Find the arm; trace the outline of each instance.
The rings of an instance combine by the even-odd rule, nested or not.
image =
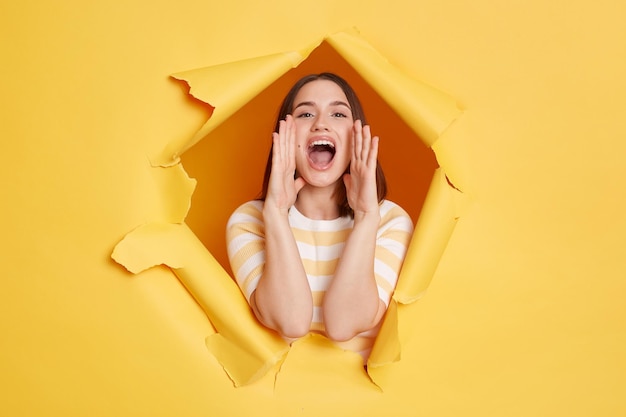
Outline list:
[[[332,282],[324,297],[323,312],[326,331],[329,338],[339,341],[349,340],[359,333],[373,328],[381,319],[386,309],[385,303],[379,298],[377,285],[375,280],[374,263],[376,247],[376,236],[380,221],[380,214],[376,186],[376,169],[378,149],[378,137],[371,138],[369,126],[362,126],[360,121],[355,121],[351,167],[351,172],[344,177],[348,201],[354,212],[354,227],[346,242]]]
[[[268,191],[263,210],[263,220],[265,227],[265,264],[262,276],[255,291],[251,295],[250,304],[257,318],[266,326],[287,337],[301,337],[309,331],[313,310],[313,304],[311,292],[297,246],[288,221],[288,210],[295,202],[298,193],[304,185],[304,180],[299,178],[294,181],[295,165],[295,138],[292,119],[289,115],[286,121],[281,122],[279,132],[273,134],[272,167]]]

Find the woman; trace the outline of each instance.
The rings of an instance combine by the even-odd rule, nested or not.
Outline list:
[[[312,331],[321,333],[344,348],[368,356],[397,280],[412,232],[412,220],[399,206],[385,199],[386,185],[383,173],[377,161],[379,137],[372,137],[357,96],[345,80],[334,74],[322,73],[307,76],[299,80],[287,94],[280,109],[265,174],[261,199],[243,204],[232,214],[227,227],[228,254],[237,281],[259,321],[289,340],[301,337]]]

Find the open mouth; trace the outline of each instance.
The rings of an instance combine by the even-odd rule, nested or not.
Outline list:
[[[309,159],[315,168],[319,169],[323,169],[329,166],[333,159],[335,155],[335,145],[331,142],[327,140],[315,140],[309,144],[309,146],[307,150]]]

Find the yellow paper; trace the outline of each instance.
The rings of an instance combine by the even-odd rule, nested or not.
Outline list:
[[[0,19],[2,177],[2,289],[0,299],[2,415],[13,416],[397,416],[472,417],[519,416],[626,416],[626,342],[624,322],[626,222],[624,218],[626,58],[624,54],[626,3],[617,1],[419,1],[372,2],[320,0],[316,3],[251,1],[111,2],[60,1],[4,2]],[[380,155],[390,187],[390,198],[407,208],[417,223],[436,165],[462,193],[451,192],[459,218],[425,294],[410,305],[392,301],[396,314],[400,360],[367,369],[375,385],[349,352],[338,351],[321,338],[300,340],[283,359],[254,382],[236,387],[211,349],[240,349],[214,329],[206,312],[170,267],[156,266],[134,275],[109,257],[126,234],[146,225],[187,225],[220,264],[217,280],[224,276],[223,223],[235,203],[256,196],[267,151],[276,107],[291,83],[306,71],[338,71],[357,87],[373,129],[381,138]],[[437,125],[438,140],[420,138],[325,40],[295,68],[291,69],[191,147],[195,134],[206,123],[211,108],[188,95],[185,83],[169,76],[198,68],[298,51],[357,26],[368,46],[408,77],[456,98],[464,113],[449,126]],[[141,265],[160,263],[150,252],[140,255]]]
[[[191,231],[183,224],[152,223],[138,228],[126,236],[116,247],[112,256],[118,262],[126,266],[131,272],[138,273],[148,268],[161,264],[171,267],[184,285],[206,313],[218,333],[207,337],[207,347],[216,356],[236,385],[251,383],[263,376],[267,371],[282,360],[287,350],[287,345],[278,335],[263,328],[255,318],[235,283],[206,250]]]
[[[459,217],[459,209],[455,199],[462,199],[460,192],[452,187],[448,182],[442,170],[438,169],[435,174],[409,247],[393,297],[387,312],[380,332],[368,361],[368,367],[370,375],[375,382],[382,386],[380,367],[401,360],[402,343],[398,332],[399,322],[398,313],[399,305],[412,303],[420,299],[426,291],[435,273],[439,262],[444,252]]]
[[[167,166],[177,163],[181,154],[207,135],[231,115],[257,95],[271,83],[290,69],[296,66],[306,58],[311,49],[310,47],[301,51],[293,51],[255,58],[174,74],[174,78],[185,80],[192,86],[190,93],[195,97],[214,107],[213,113],[208,121],[191,139],[170,143],[162,153],[152,158],[154,164]]]
[[[393,65],[358,35],[346,32],[340,32],[327,38],[328,42],[349,62],[402,118],[422,139],[430,147],[448,127],[453,120],[461,114],[454,99],[447,95],[429,86],[410,77]]]
[[[438,169],[435,174],[423,207],[420,218],[416,225],[410,246],[393,297],[397,301],[405,304],[413,302],[419,299],[427,289],[434,274],[441,257],[453,232],[456,222],[460,216],[459,208],[456,201],[462,198],[461,193],[449,184],[443,171]]]
[[[127,236],[116,249],[113,258],[135,273],[150,266],[164,264],[174,268],[178,277],[200,303],[219,333],[208,338],[207,345],[237,385],[253,382],[275,366],[281,360],[287,348],[276,341],[276,334],[259,326],[252,326],[249,322],[254,320],[246,306],[241,306],[241,295],[236,291],[216,297],[207,281],[220,279],[232,287],[232,282],[189,229],[178,225],[157,224],[142,227]],[[452,99],[441,93],[408,77],[391,65],[356,33],[338,33],[326,39],[365,80],[379,92],[409,124],[416,134],[428,143],[432,143],[460,113]],[[302,54],[286,53],[251,59],[186,72],[175,76],[189,83],[191,94],[216,107],[212,116],[188,143],[173,142],[159,160],[168,166],[167,158],[181,167],[178,156],[210,132],[253,97],[284,73],[289,66],[295,66],[306,57]],[[457,218],[453,201],[448,195],[454,191],[446,182],[444,174],[439,170],[434,179],[421,215],[394,298],[395,302],[410,303],[426,290],[450,236]],[[372,369],[399,360],[401,356],[401,345],[398,335],[398,319],[394,304],[384,322],[382,335],[378,340],[368,364]],[[247,322],[244,326],[239,324],[240,314]],[[230,306],[240,306],[235,311]]]

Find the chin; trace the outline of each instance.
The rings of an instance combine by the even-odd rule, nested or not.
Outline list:
[[[301,175],[309,185],[316,187],[327,187],[335,184],[342,180],[343,172],[339,174],[327,171],[313,171],[315,172],[301,173]]]

